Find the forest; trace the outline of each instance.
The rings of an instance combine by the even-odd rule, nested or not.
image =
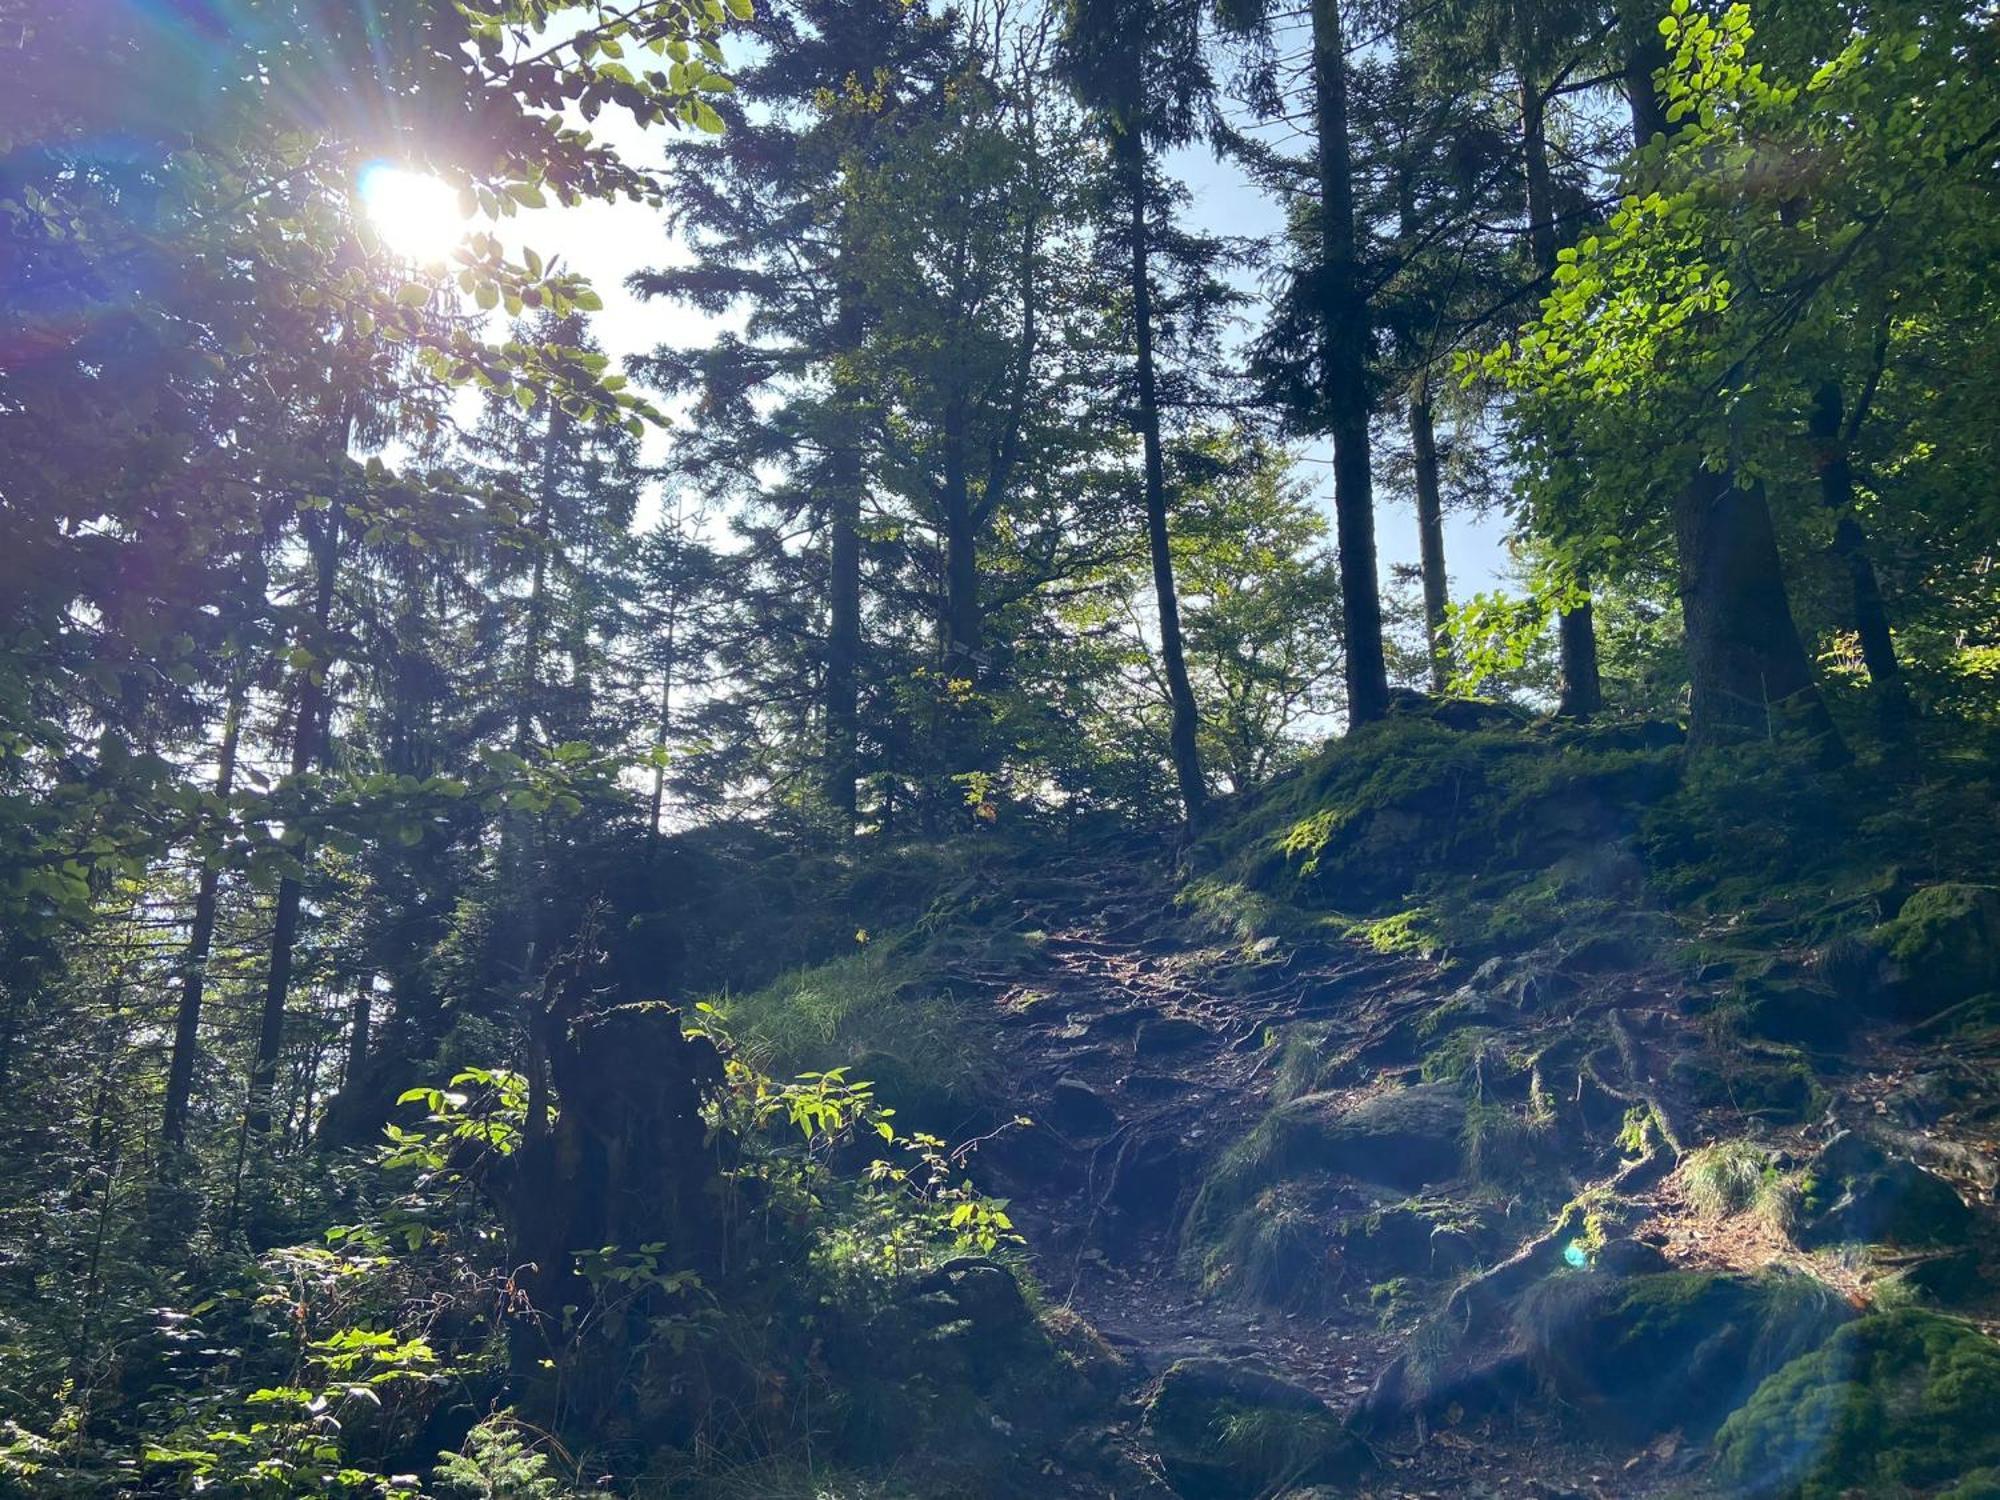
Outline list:
[[[2000,1497],[2000,7],[1960,0],[9,0],[0,4],[0,1496],[408,1500],[1200,1500]]]

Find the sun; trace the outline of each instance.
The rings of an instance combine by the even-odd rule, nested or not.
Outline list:
[[[457,190],[436,177],[385,163],[372,164],[362,170],[358,184],[360,202],[383,243],[389,250],[414,262],[444,262],[466,234],[466,217],[461,211]]]

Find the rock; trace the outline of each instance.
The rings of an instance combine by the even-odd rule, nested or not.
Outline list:
[[[1335,1412],[1311,1392],[1249,1364],[1217,1359],[1191,1359],[1178,1362],[1166,1370],[1146,1407],[1144,1427],[1175,1490],[1187,1500],[1239,1500],[1285,1487],[1335,1483],[1349,1478],[1362,1468],[1365,1450],[1343,1427]]]
[[[1632,1238],[1617,1238],[1604,1243],[1592,1258],[1592,1264],[1599,1272],[1619,1276],[1635,1276],[1657,1274],[1670,1270],[1669,1262],[1658,1246]]]
[[[1134,1224],[1145,1227],[1161,1227],[1173,1220],[1193,1165],[1188,1149],[1177,1134],[1161,1132],[1127,1137],[1113,1161],[1106,1201],[1130,1217]]]
[[[1863,1318],[1834,1333],[1821,1348],[1792,1361],[1770,1376],[1723,1426],[1715,1442],[1717,1470],[1751,1495],[1789,1500],[1832,1500],[1849,1495],[1931,1494],[1948,1485],[1961,1498],[1993,1492],[1979,1476],[2000,1462],[2000,1346],[1966,1324],[1925,1312],[1906,1309]]]
[[[1795,1238],[1807,1248],[1836,1243],[1876,1243],[1908,1247],[1948,1246],[1963,1243],[1972,1230],[1973,1214],[1949,1183],[1905,1159],[1894,1157],[1855,1131],[1847,1131],[1836,1137],[1808,1163],[1801,1185],[1800,1213]]]
[[[1896,1086],[1883,1100],[1884,1111],[1909,1125],[1919,1127],[1935,1124],[1961,1103],[1970,1091],[1961,1077],[1941,1072],[1929,1072],[1915,1075]]]
[[[997,1263],[980,1257],[959,1257],[946,1262],[917,1281],[912,1289],[913,1306],[936,1327],[963,1322],[980,1338],[1008,1340],[1021,1338],[1034,1323],[1034,1317],[1013,1274]]]
[[[1529,1363],[1555,1397],[1633,1440],[1675,1428],[1702,1434],[1716,1425],[1782,1363],[1814,1348],[1849,1314],[1846,1302],[1810,1278],[1795,1276],[1755,1278],[1676,1271],[1625,1277],[1590,1271],[1560,1273],[1529,1289],[1515,1307],[1515,1329]]]
[[[1169,1074],[1135,1071],[1121,1080],[1121,1086],[1125,1091],[1145,1097],[1162,1097],[1184,1093],[1190,1087],[1186,1081]]]
[[[1674,1091],[1698,1107],[1724,1109],[1778,1123],[1793,1123],[1819,1117],[1826,1105],[1826,1096],[1804,1054],[1794,1047],[1747,1039],[1739,1045],[1727,1048],[1705,1048],[1681,1054],[1669,1066],[1668,1075]]]
[[[1134,1035],[1140,1028],[1159,1017],[1158,1007],[1143,1005],[1108,1012],[1083,1022],[1085,1034],[1096,1039]]]
[[[1440,1224],[1432,1228],[1429,1237],[1429,1272],[1435,1276],[1451,1276],[1473,1269],[1482,1259],[1479,1241],[1462,1227]]]
[[[1466,1105],[1458,1086],[1450,1084],[1423,1084],[1378,1094],[1350,1107],[1335,1094],[1308,1094],[1273,1111],[1259,1128],[1272,1161],[1287,1168],[1319,1170],[1409,1191],[1456,1176],[1462,1168]]]
[[[1204,1040],[1209,1036],[1208,1030],[1190,1019],[1175,1017],[1163,1017],[1142,1022],[1134,1033],[1134,1055],[1141,1058],[1154,1057],[1183,1050]]]
[[[1983,993],[2000,991],[2000,887],[1951,883],[1920,888],[1906,900],[1896,917],[1876,931],[1875,939],[1887,956],[1891,986],[1899,1013],[1906,1019],[1919,1020]]]
[[[1930,1303],[1947,1305],[1971,1300],[1984,1291],[1979,1255],[1973,1246],[1960,1246],[1919,1254],[1902,1263],[1893,1276],[1894,1283]]]
[[[1093,1087],[1075,1076],[1058,1079],[1052,1090],[1046,1112],[1049,1123],[1060,1132],[1073,1137],[1095,1137],[1109,1133],[1118,1123],[1118,1114]]]
[[[1742,1027],[1749,1035],[1824,1051],[1844,1047],[1859,1019],[1856,1006],[1830,989],[1795,980],[1765,978],[1746,981],[1739,987],[1736,1002]]]

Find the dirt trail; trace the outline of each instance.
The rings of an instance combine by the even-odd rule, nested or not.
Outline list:
[[[1209,1297],[1179,1264],[1176,1228],[1204,1161],[1250,1132],[1266,1108],[1275,1050],[1266,1045],[1269,1029],[1309,1017],[1376,1014],[1378,997],[1435,983],[1432,966],[1358,952],[1226,960],[1183,937],[1158,872],[1126,864],[1096,871],[1103,898],[1047,935],[1048,972],[997,997],[1000,1025],[1024,1091],[1017,1102],[1055,1152],[1054,1193],[1018,1203],[1047,1291],[1078,1309],[1111,1342],[1147,1372],[1188,1355],[1253,1356],[1339,1406],[1365,1389],[1391,1340],[1370,1323],[1285,1318]]]
[[[1203,943],[1174,906],[1168,874],[1156,861],[1127,857],[1044,872],[1052,894],[1021,912],[1021,927],[1044,932],[1045,967],[991,995],[1019,1110],[1036,1122],[1005,1149],[1003,1170],[1041,1282],[1051,1298],[1076,1309],[1146,1378],[1181,1359],[1200,1355],[1254,1363],[1314,1392],[1340,1412],[1353,1410],[1404,1345],[1413,1316],[1386,1317],[1362,1294],[1329,1313],[1282,1313],[1205,1292],[1180,1248],[1179,1227],[1205,1170],[1267,1113],[1278,1053],[1272,1029],[1307,1019],[1328,1024],[1328,1053],[1361,1052],[1459,987],[1433,963],[1379,954],[1359,943],[1247,953],[1235,945]],[[1368,1495],[1584,1496],[1654,1494],[1656,1477],[1625,1466],[1631,1455],[1598,1450],[1550,1427],[1486,1421],[1377,1441],[1377,1466],[1353,1493]],[[1353,1084],[1357,1098],[1410,1068],[1393,1068]]]

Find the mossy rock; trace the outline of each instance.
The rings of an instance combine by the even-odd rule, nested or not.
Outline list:
[[[1214,1262],[1217,1247],[1227,1242],[1240,1212],[1270,1188],[1294,1181],[1341,1178],[1409,1192],[1454,1177],[1462,1170],[1467,1107],[1461,1090],[1450,1084],[1427,1084],[1393,1090],[1353,1103],[1336,1093],[1314,1093],[1284,1102],[1272,1109],[1252,1132],[1222,1157],[1196,1197],[1185,1231],[1188,1248]]]
[[[1822,1347],[1791,1362],[1768,1378],[1722,1428],[1716,1440],[1717,1471],[1741,1493],[1765,1500],[1833,1500],[1849,1495],[1892,1496],[1945,1493],[1965,1499],[1997,1493],[1993,1472],[2000,1460],[2000,1345],[1963,1323],[1913,1309],[1862,1318],[1835,1333]]]
[[[1880,927],[1875,938],[1890,960],[1898,1006],[1905,1017],[1920,1020],[1975,996],[2000,989],[2000,887],[1949,883],[1923,887],[1910,896],[1894,919]]]
[[[1742,1030],[1750,1036],[1825,1051],[1835,1050],[1845,1045],[1860,1018],[1856,1005],[1827,987],[1784,978],[1762,978],[1745,981],[1738,989],[1734,1004]]]
[[[1751,1039],[1677,1057],[1668,1070],[1675,1091],[1698,1107],[1730,1110],[1742,1115],[1781,1124],[1801,1122],[1818,1117],[1825,1109],[1827,1097],[1808,1059],[1795,1048]]]
[[[1275,1109],[1259,1127],[1258,1151],[1267,1165],[1275,1168],[1316,1170],[1412,1191],[1453,1176],[1461,1170],[1467,1107],[1462,1091],[1452,1084],[1425,1084],[1380,1093],[1351,1106],[1340,1096],[1331,1093],[1307,1095]]]
[[[1962,1245],[1973,1230],[1974,1214],[1948,1182],[1902,1158],[1893,1156],[1852,1130],[1839,1135],[1815,1156],[1801,1177],[1797,1239],[1807,1248],[1839,1243],[1875,1243],[1914,1248]]]
[[[1035,1312],[1011,1270],[982,1257],[961,1257],[891,1287],[888,1296],[823,1303],[821,1354],[830,1377],[833,1398],[823,1416],[837,1459],[870,1470],[890,1466],[923,1474],[918,1492],[1006,1496],[1037,1492],[1032,1482],[993,1484],[994,1475],[1011,1475],[1026,1434],[1062,1433],[1105,1409],[1127,1377],[1123,1364],[1079,1318]]]
[[[1252,1366],[1216,1359],[1191,1359],[1178,1362],[1166,1371],[1146,1407],[1145,1429],[1175,1490],[1187,1500],[1228,1500],[1347,1479],[1362,1467],[1365,1450],[1344,1428],[1335,1412],[1311,1392]]]
[[[1695,1434],[1711,1430],[1771,1372],[1817,1345],[1847,1316],[1846,1304],[1819,1283],[1803,1276],[1748,1277],[1681,1271],[1622,1277],[1592,1271],[1557,1273],[1529,1291],[1516,1306],[1515,1326],[1531,1367],[1551,1394],[1595,1421],[1634,1438],[1678,1427]]]
[[[1496,1255],[1500,1247],[1490,1213],[1440,1198],[1417,1198],[1371,1208],[1354,1206],[1356,1191],[1319,1180],[1276,1184],[1243,1207],[1211,1243],[1202,1244],[1200,1269],[1206,1289],[1288,1312],[1318,1312],[1392,1278],[1423,1282],[1458,1274]]]

